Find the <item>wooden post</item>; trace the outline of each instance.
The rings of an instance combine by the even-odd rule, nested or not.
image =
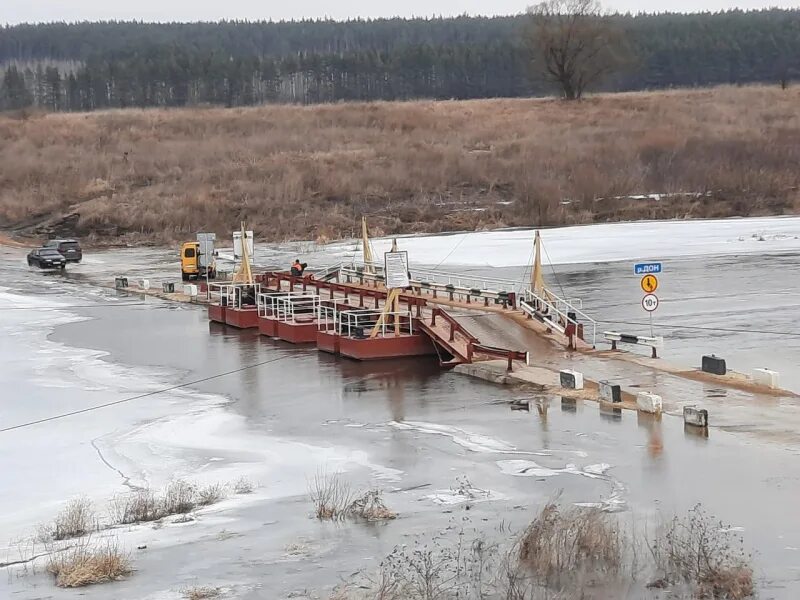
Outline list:
[[[392,290],[397,292],[394,297],[393,305],[394,316],[393,315],[395,326],[395,337],[399,337],[401,332],[400,319],[399,320],[400,304],[400,290]]]

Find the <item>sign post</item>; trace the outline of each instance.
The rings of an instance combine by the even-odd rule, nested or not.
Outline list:
[[[400,335],[399,298],[401,290],[410,286],[410,279],[408,267],[408,253],[404,251],[397,251],[395,241],[391,251],[384,253],[384,274],[387,293],[384,309],[373,329],[370,336],[372,338],[376,337],[386,320],[389,313],[393,313],[395,337]]]
[[[649,263],[638,263],[634,264],[634,273],[641,276],[640,286],[645,295],[641,301],[641,306],[649,315],[651,337],[654,337],[653,326],[653,312],[659,307],[659,299],[654,292],[658,289],[659,283],[657,275],[662,273],[663,267],[662,262],[651,262]]]

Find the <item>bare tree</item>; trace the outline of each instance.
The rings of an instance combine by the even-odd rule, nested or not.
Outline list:
[[[585,90],[599,84],[627,61],[627,45],[624,35],[604,13],[598,0],[546,0],[528,9],[530,20],[524,34],[524,40],[530,52],[533,69],[550,82],[560,87],[565,98],[569,100],[580,99]]]

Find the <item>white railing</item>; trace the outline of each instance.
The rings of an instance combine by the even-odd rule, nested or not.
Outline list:
[[[525,288],[519,281],[487,277],[450,273],[437,270],[429,270],[418,268],[410,268],[411,278],[414,283],[434,283],[444,286],[449,285],[468,290],[520,292]],[[384,278],[384,265],[378,262],[366,263],[355,261],[348,264],[340,264],[339,268],[345,276],[372,278]]]
[[[572,313],[582,318],[585,336],[587,325],[591,327],[591,346],[596,347],[597,324],[595,320],[570,301],[565,300],[549,292],[544,296],[540,296],[531,290],[525,290],[524,300],[519,304],[523,311],[534,316],[538,316],[549,322],[558,332],[565,333],[567,324],[572,323],[577,330],[579,322],[568,315]]]
[[[381,336],[394,335],[395,327],[395,322],[400,321],[404,332],[407,328],[408,333],[413,333],[413,320],[411,311],[401,311],[385,313],[381,310],[367,309],[354,309],[342,311],[333,306],[321,305],[318,312],[318,329],[322,331],[333,331],[338,335],[348,337],[369,336],[382,315],[384,315],[379,331]]]
[[[320,305],[320,299],[319,295],[313,294],[297,294],[291,295],[277,296],[275,299],[274,310],[273,314],[275,318],[287,322],[296,322],[296,317],[301,315],[306,316],[312,316],[313,319],[317,319]]]
[[[257,306],[258,298],[260,295],[260,284],[234,283],[210,283],[208,286],[208,298],[210,303],[233,308],[240,310],[244,306]],[[252,298],[252,304],[245,301]]]
[[[277,302],[279,298],[290,296],[291,297],[303,295],[306,293],[299,291],[281,291],[279,292],[274,292],[260,293],[257,297],[257,304],[260,317],[267,317],[275,315]]]

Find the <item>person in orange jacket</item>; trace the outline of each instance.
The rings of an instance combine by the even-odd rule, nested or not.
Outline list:
[[[302,276],[304,267],[297,258],[294,263],[291,267],[290,272],[292,276]]]

